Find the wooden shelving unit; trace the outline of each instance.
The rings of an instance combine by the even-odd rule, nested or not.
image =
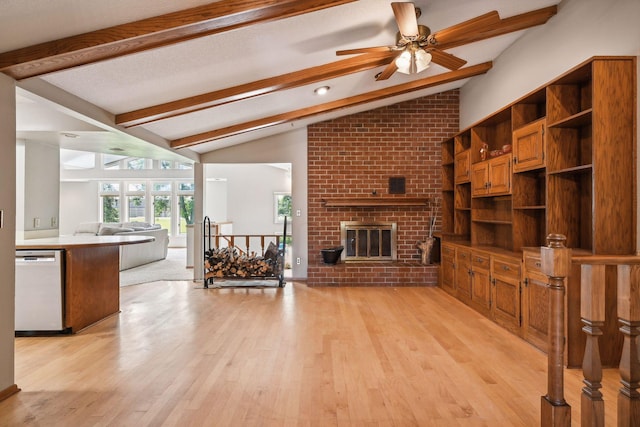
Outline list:
[[[546,236],[551,233],[564,234],[573,253],[597,255],[634,255],[636,250],[636,164],[636,57],[594,57],[447,140],[443,142],[443,216],[443,230],[453,235],[443,234],[443,288],[511,330],[527,339],[527,330],[537,346],[544,340],[536,326],[547,315],[541,308],[547,304],[537,299],[545,295],[539,269],[534,262],[536,249],[546,244]],[[499,289],[492,282],[494,298],[502,294],[503,309],[495,308],[499,301],[473,301],[473,295],[486,295],[486,289],[474,289],[474,283],[486,285],[484,280],[461,280],[456,275],[473,274],[473,264],[465,260],[488,256],[491,260],[490,278],[501,272],[492,271],[494,264],[523,270],[519,282],[511,275],[504,276]],[[568,286],[568,343],[567,366],[579,366],[584,341],[579,315],[574,306],[580,299],[580,269],[576,262]],[[615,273],[607,274],[607,305],[615,298]],[[535,281],[535,289],[523,290],[523,282]],[[495,156],[483,159],[480,152],[483,147]],[[471,265],[467,273],[458,270],[458,265]],[[617,343],[609,342],[613,349],[606,357],[614,355]],[[505,313],[510,310],[522,314],[512,317]],[[457,285],[465,284],[466,290],[457,290]],[[524,263],[523,250],[530,262]],[[506,154],[494,153],[502,149]]]

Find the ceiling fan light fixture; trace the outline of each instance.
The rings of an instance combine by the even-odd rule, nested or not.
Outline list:
[[[395,61],[396,66],[398,67],[398,71],[405,74],[411,74],[411,66],[414,61],[414,56],[412,51],[408,50],[404,50],[401,55],[399,55]]]
[[[432,58],[431,54],[422,49],[410,48],[412,49],[407,49],[397,58],[395,62],[399,72],[406,74],[416,74],[421,72],[428,68]]]

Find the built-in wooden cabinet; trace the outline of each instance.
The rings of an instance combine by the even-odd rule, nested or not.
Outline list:
[[[517,334],[520,334],[521,316],[520,289],[521,283],[521,266],[520,259],[513,257],[493,256],[491,261],[492,283],[492,295],[493,303],[491,313],[493,320],[497,323]]]
[[[491,195],[496,195],[509,194],[511,189],[511,154],[497,157],[477,163],[472,165],[472,197],[479,197]]]
[[[470,155],[471,153],[469,149],[467,149],[456,154],[455,159],[455,183],[457,184],[469,182],[471,179],[471,160]]]
[[[455,268],[455,275],[454,273],[456,291],[456,295],[459,299],[467,304],[471,304],[472,294],[472,281],[471,249],[459,247],[456,249]]]
[[[441,248],[441,287],[450,294],[456,296],[455,275],[455,246],[448,243],[442,243]]]
[[[522,335],[525,340],[531,343],[543,351],[547,351],[548,345],[548,326],[549,300],[548,277],[542,273],[540,249],[523,249],[523,261],[521,309],[523,314],[522,323]]]
[[[471,286],[472,292],[470,305],[480,312],[486,315],[489,315],[491,310],[491,293],[490,270],[490,255],[484,252],[472,251],[471,255],[472,261]]]
[[[545,132],[545,119],[540,119],[517,129],[513,133],[513,143],[512,147],[513,155],[513,172],[521,172],[529,170],[542,168],[545,164],[545,146],[544,142]]]
[[[546,237],[552,233],[566,235],[566,245],[577,255],[630,255],[636,253],[636,61],[636,57],[594,57],[443,142],[443,245],[451,241],[457,254],[466,253],[469,258],[460,265],[460,258],[441,266],[443,277],[455,277],[452,293],[470,305],[541,349],[546,349],[547,279],[536,266],[535,249],[546,244]],[[580,359],[582,335],[578,309],[567,307],[568,365]],[[480,250],[491,260],[489,295],[484,287],[486,270],[473,264],[473,257]],[[579,304],[579,273],[568,277],[568,289],[573,289],[567,305]],[[607,288],[615,289],[615,275],[607,275]],[[524,248],[534,248],[531,254]]]

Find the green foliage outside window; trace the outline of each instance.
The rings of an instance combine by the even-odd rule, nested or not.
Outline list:
[[[109,223],[120,222],[118,202],[118,197],[114,196],[102,196],[103,206],[103,221]]]

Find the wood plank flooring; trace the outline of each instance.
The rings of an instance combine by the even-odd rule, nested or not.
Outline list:
[[[284,289],[195,289],[194,282],[153,282],[121,289],[121,312],[73,336],[16,339],[16,381],[22,391],[0,403],[0,426],[443,426],[539,426],[540,396],[546,393],[546,356],[437,288],[309,288],[303,284],[288,283]],[[579,426],[581,373],[574,370],[565,374],[568,403],[572,406],[572,425]],[[615,425],[615,404],[618,382],[616,370],[605,370],[604,388],[608,426]]]

